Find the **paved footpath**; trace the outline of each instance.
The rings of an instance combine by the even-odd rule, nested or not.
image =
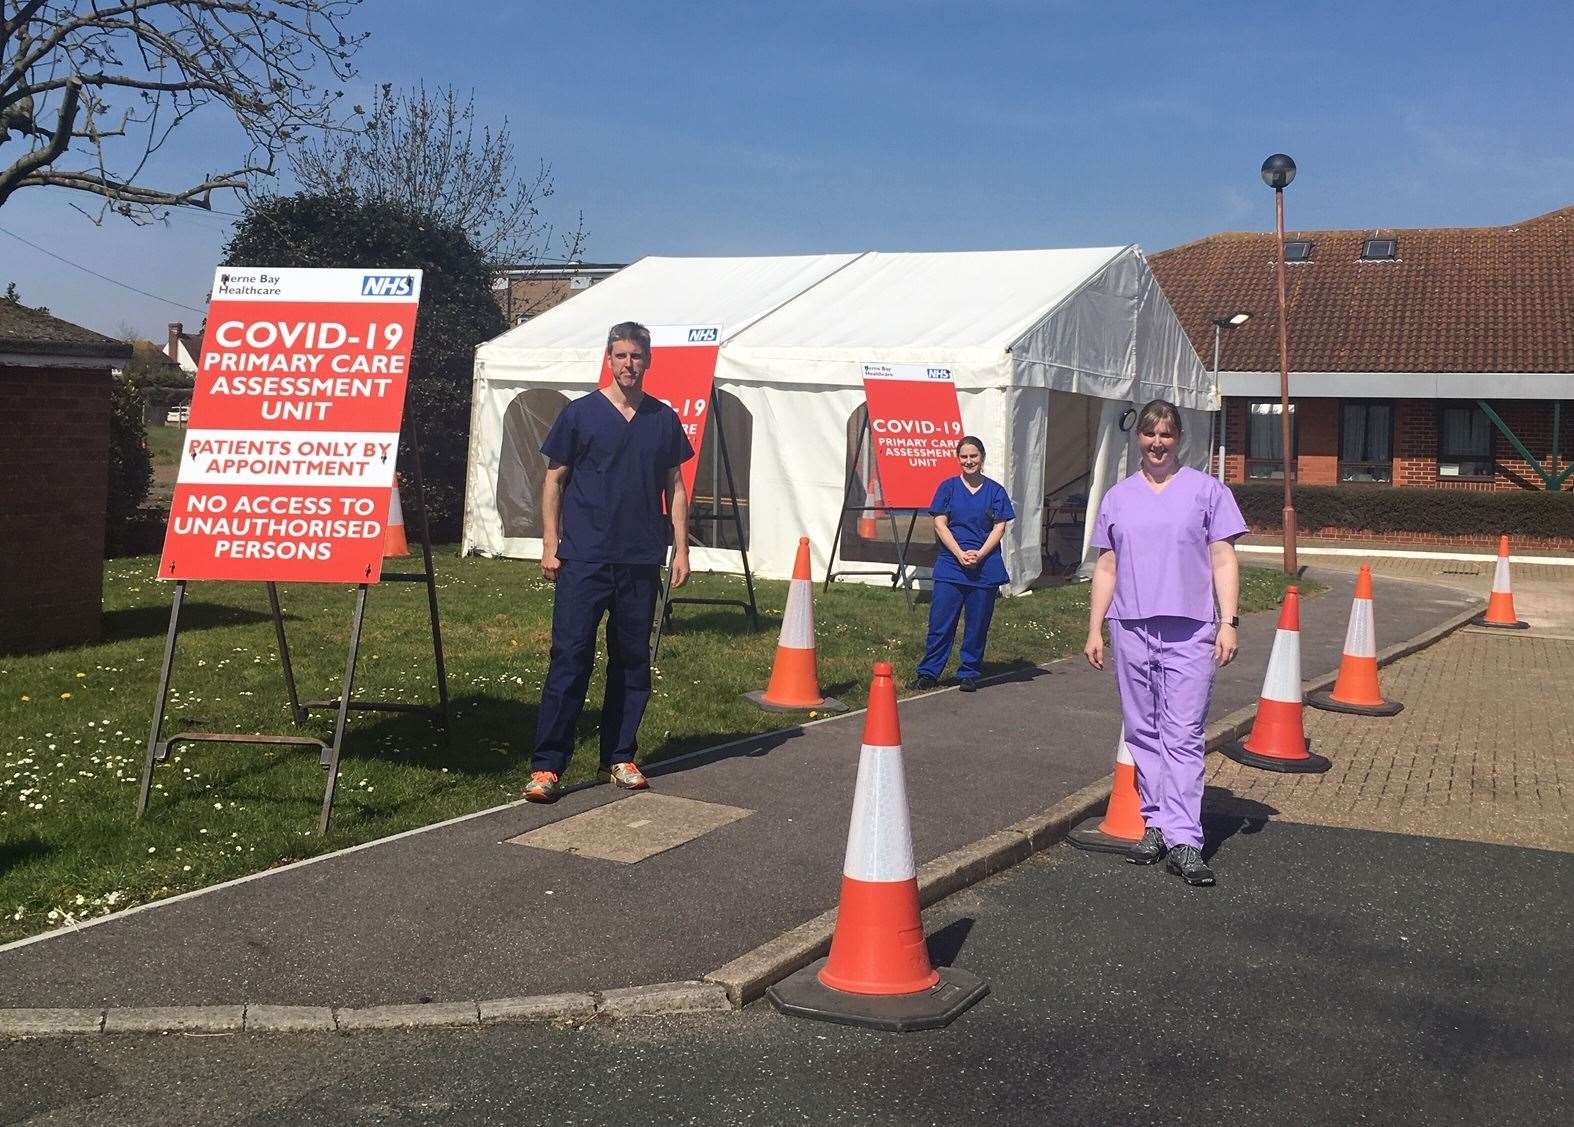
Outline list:
[[[1574,568],[1519,566],[1514,569],[1516,611],[1533,629],[1517,631],[1467,627],[1381,671],[1383,695],[1406,705],[1404,711],[1392,718],[1367,718],[1307,709],[1306,731],[1314,746],[1330,750],[1333,766],[1324,776],[1278,775],[1246,768],[1218,756],[1209,761],[1210,808],[1219,812],[1329,826],[1367,829],[1574,852],[1574,693],[1567,690],[1574,671]],[[1377,574],[1401,574],[1470,590],[1491,579],[1493,564],[1391,559],[1373,562]]]
[[[862,721],[854,716],[741,743],[656,769],[651,776],[659,796],[692,800],[679,819],[605,786],[579,790],[548,808],[518,804],[117,917],[66,934],[0,949],[0,1007],[118,1007],[261,1004],[347,1007],[551,994],[695,979],[833,908],[839,883]],[[901,704],[916,859],[921,864],[978,842],[1042,812],[1109,774],[1119,725],[1113,678],[1075,659],[992,684],[972,697],[943,690]],[[714,814],[718,828],[632,865],[588,856],[596,840],[573,853],[513,844],[510,838],[618,803],[605,817],[625,844]],[[1458,591],[1397,577],[1377,581],[1380,647],[1430,631],[1483,602],[1485,587]],[[1310,679],[1336,669],[1348,615],[1352,575],[1314,571],[1331,590],[1303,606],[1303,670]],[[1270,612],[1246,618],[1241,659],[1222,673],[1214,693],[1215,718],[1255,704],[1277,615]]]

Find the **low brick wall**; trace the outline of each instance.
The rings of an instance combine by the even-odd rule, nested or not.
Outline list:
[[[100,637],[108,475],[111,375],[104,369],[0,366],[0,576],[0,653],[31,651],[92,642]]]

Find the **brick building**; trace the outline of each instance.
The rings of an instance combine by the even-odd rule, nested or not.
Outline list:
[[[0,300],[0,567],[6,578],[0,585],[0,654],[91,642],[100,636],[108,477],[112,370],[126,365],[132,346],[16,303]]]
[[[510,327],[516,326],[553,307],[622,269],[625,264],[609,263],[575,263],[556,265],[533,265],[505,267],[499,270],[493,279],[493,293]]]
[[[1296,479],[1305,484],[1367,483],[1486,490],[1574,488],[1574,206],[1505,227],[1302,231],[1285,235],[1293,453]],[[1201,358],[1210,361],[1219,342],[1226,476],[1231,482],[1283,478],[1274,235],[1225,232],[1156,254],[1150,264]],[[1243,324],[1228,325],[1237,314],[1251,314]]]

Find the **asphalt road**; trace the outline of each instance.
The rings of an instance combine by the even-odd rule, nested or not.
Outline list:
[[[986,977],[994,992],[947,1030],[901,1036],[781,1018],[762,1004],[735,1015],[655,1019],[579,1027],[526,1026],[358,1035],[105,1038],[0,1045],[0,1120],[45,1123],[646,1123],[1137,1124],[1214,1122],[1552,1125],[1574,1122],[1574,977],[1574,865],[1567,854],[1236,818],[1210,823],[1221,886],[1192,891],[1164,872],[1059,847],[937,905],[927,916],[933,953]]]

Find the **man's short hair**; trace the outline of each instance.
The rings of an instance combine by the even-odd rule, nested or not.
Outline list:
[[[648,356],[651,349],[651,335],[649,329],[637,322],[629,321],[616,324],[608,331],[606,352],[610,354],[615,343],[619,341],[628,341],[638,344]]]

